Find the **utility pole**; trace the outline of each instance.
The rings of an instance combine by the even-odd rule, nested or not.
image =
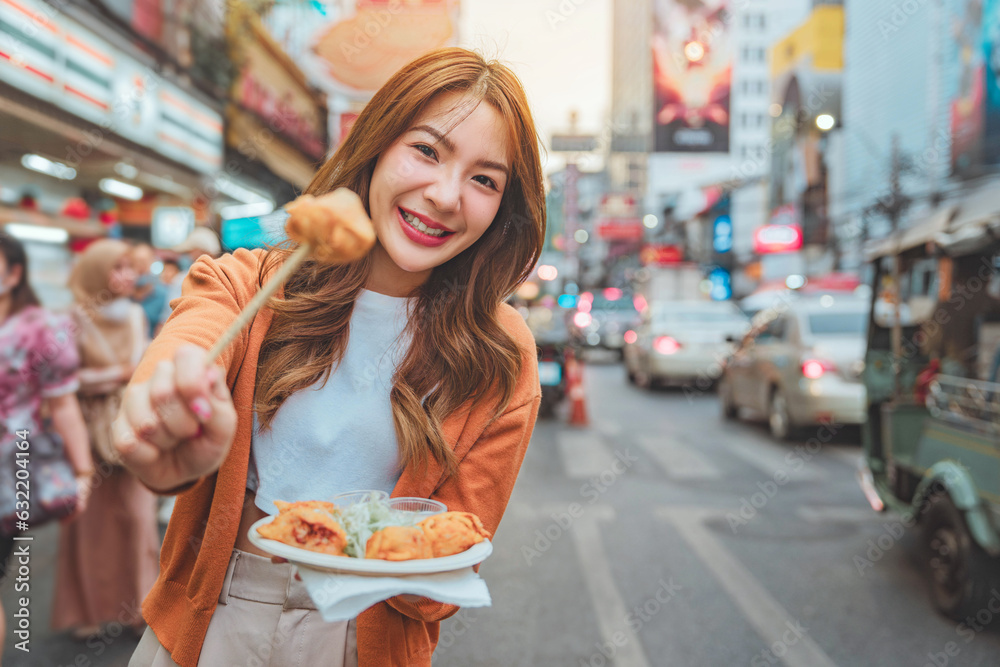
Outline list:
[[[900,181],[901,174],[908,169],[908,164],[900,152],[898,134],[893,134],[891,141],[890,174],[890,190],[888,195],[869,208],[867,212],[884,215],[890,221],[890,238],[894,239],[898,236],[899,224],[903,214],[910,204],[910,199],[903,193]],[[898,251],[893,254],[891,274],[893,286],[894,316],[891,333],[891,346],[893,358],[894,396],[898,398],[901,393],[900,381],[902,350],[901,315],[901,259]],[[878,295],[873,293],[873,298],[877,299]]]

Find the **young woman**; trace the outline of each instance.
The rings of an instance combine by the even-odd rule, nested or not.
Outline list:
[[[63,439],[66,455],[77,476],[80,491],[77,507],[78,514],[85,510],[89,485],[85,484],[94,470],[85,425],[75,393],[79,385],[77,374],[79,360],[70,321],[42,308],[28,281],[27,258],[23,245],[11,235],[0,232],[0,493],[15,495],[15,486],[17,430],[29,430],[29,435],[42,433],[42,407],[48,411],[54,429]],[[4,576],[7,561],[14,547],[13,535],[0,533],[0,581]],[[3,641],[6,616],[0,608],[0,642]],[[5,497],[2,506],[15,508],[16,497]]]
[[[138,367],[115,427],[115,442],[127,466],[154,491],[180,494],[162,549],[160,578],[142,608],[149,627],[129,665],[186,666],[260,662],[272,665],[430,665],[440,622],[458,608],[415,596],[399,596],[378,604],[346,623],[324,623],[288,564],[276,564],[250,544],[245,534],[256,519],[277,512],[273,500],[321,499],[356,489],[383,489],[395,496],[429,497],[480,516],[487,530],[495,531],[512,490],[534,423],[540,398],[534,342],[521,316],[503,302],[530,273],[543,244],[545,219],[538,141],[521,84],[506,67],[455,47],[425,55],[399,71],[367,104],[344,144],[321,169],[306,192],[319,195],[345,185],[360,195],[376,229],[377,243],[365,258],[345,266],[303,265],[212,368],[205,369],[205,353],[290,250],[240,251],[216,260],[202,257],[192,268],[176,310]]]
[[[91,448],[98,462],[97,471],[89,481],[91,492],[89,507],[76,521],[61,527],[52,620],[53,629],[72,628],[73,635],[81,639],[97,633],[104,622],[118,622],[140,632],[145,623],[135,609],[156,582],[159,540],[156,518],[156,496],[119,464],[111,443],[111,424],[120,406],[122,393],[147,345],[148,324],[141,306],[130,300],[136,281],[130,246],[119,240],[103,239],[90,244],[80,255],[68,281],[75,300],[73,311],[80,362],[78,397],[87,426]]]

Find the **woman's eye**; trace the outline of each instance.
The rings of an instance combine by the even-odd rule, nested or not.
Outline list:
[[[481,176],[475,176],[474,179],[475,180],[482,185],[494,190],[498,190],[498,187],[493,179],[485,176],[479,175]]]
[[[413,147],[427,157],[432,158],[436,158],[436,153],[433,148],[425,144],[417,144]]]

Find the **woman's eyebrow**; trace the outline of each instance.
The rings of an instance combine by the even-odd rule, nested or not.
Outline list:
[[[434,127],[427,125],[421,125],[413,127],[411,131],[422,131],[434,137],[436,141],[442,145],[450,152],[455,152],[456,148],[454,142]],[[480,167],[497,170],[509,176],[509,168],[504,164],[499,162],[488,160],[477,160],[475,164]]]
[[[449,151],[454,152],[456,147],[452,141],[438,130],[428,125],[420,125],[413,128],[414,131],[419,130],[431,135]]]

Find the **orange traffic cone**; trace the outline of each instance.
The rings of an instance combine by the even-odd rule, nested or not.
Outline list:
[[[575,426],[589,426],[585,400],[585,393],[582,381],[582,365],[575,357],[571,350],[567,354],[566,370],[567,380],[567,390],[570,401],[570,411],[569,424]]]

